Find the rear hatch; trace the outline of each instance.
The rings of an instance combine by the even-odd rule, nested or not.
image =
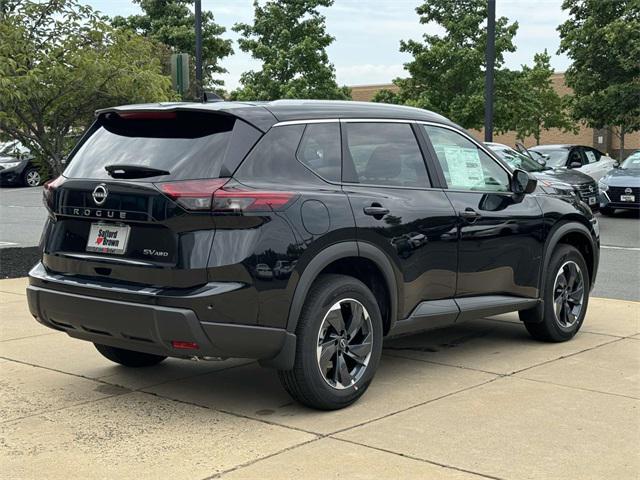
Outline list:
[[[52,214],[43,241],[43,262],[48,269],[55,272],[116,282],[182,288],[200,285],[207,282],[207,263],[215,232],[214,218],[202,195],[203,182],[214,191],[223,181],[220,177],[228,177],[261,135],[260,131],[230,114],[187,111],[127,111],[102,113],[74,152],[63,175],[45,187],[45,202]],[[194,181],[198,184],[198,195],[189,192]]]

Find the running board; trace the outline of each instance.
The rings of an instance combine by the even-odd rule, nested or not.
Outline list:
[[[440,328],[471,319],[489,316],[531,308],[536,306],[540,300],[502,295],[487,295],[454,299],[426,301],[421,303],[416,307],[408,318],[397,322],[389,333],[390,336]]]

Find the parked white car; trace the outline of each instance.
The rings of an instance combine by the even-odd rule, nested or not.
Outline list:
[[[619,163],[607,155],[592,147],[576,145],[568,145],[543,145],[530,148],[530,150],[540,153],[545,157],[547,166],[554,168],[567,168],[577,170],[590,176],[597,181],[605,175]]]

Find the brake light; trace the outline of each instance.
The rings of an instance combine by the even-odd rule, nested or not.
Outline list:
[[[287,206],[296,195],[290,192],[280,192],[258,191],[231,189],[227,190],[223,188],[214,192],[213,205],[212,209],[216,212],[223,213],[241,213],[247,211],[261,211],[280,210]]]
[[[214,192],[225,184],[229,179],[218,179],[190,180],[183,181],[160,183],[156,185],[164,194],[188,210],[210,210],[212,205],[213,197]]]
[[[61,175],[53,179],[48,181],[44,183],[43,188],[43,202],[48,209],[53,210],[53,204],[54,194],[57,188],[59,188],[64,182],[66,178]]]
[[[132,112],[120,112],[117,114],[121,119],[130,120],[150,120],[171,119],[175,119],[177,116],[175,111],[136,111]]]
[[[253,190],[225,186],[230,179],[224,178],[222,179],[191,180],[161,183],[155,184],[164,194],[188,210],[210,210],[216,213],[227,213],[240,214],[244,212],[255,212],[277,210],[281,210],[290,204],[297,194],[290,192]]]

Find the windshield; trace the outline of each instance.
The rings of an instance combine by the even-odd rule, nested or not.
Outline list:
[[[630,170],[640,170],[640,151],[634,153],[627,158],[620,166],[621,169]]]
[[[99,119],[100,125],[82,145],[72,158],[64,174],[67,178],[111,179],[104,167],[111,165],[130,165],[168,171],[171,175],[164,175],[161,180],[176,180],[210,178],[217,178],[229,144],[234,124],[233,117],[190,112],[178,112],[158,118],[146,116],[123,118],[115,114]]]
[[[512,167],[521,169],[530,172],[539,172],[545,170],[545,167],[540,164],[526,155],[519,152],[511,148],[494,146],[490,147],[499,157],[505,161]]]
[[[11,156],[18,156],[27,153],[27,149],[18,141],[9,141],[11,142],[1,143],[0,146],[0,155]]]
[[[542,149],[538,150],[535,150],[539,153],[544,154],[546,162],[549,167],[565,167],[567,159],[569,150],[565,149]]]

